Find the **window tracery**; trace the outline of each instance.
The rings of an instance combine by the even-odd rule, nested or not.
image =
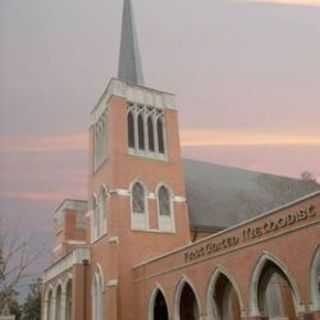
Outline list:
[[[150,106],[138,105],[129,102],[127,117],[128,141],[129,154],[139,155],[152,158],[165,160],[166,151],[166,137],[165,132],[164,111]]]
[[[94,169],[97,170],[104,161],[106,159],[107,143],[107,109],[100,117],[98,121],[95,123],[94,128]]]

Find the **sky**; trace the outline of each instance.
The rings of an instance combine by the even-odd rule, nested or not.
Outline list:
[[[133,0],[146,86],[177,94],[181,142],[185,157],[281,175],[299,177],[302,171],[309,170],[320,180],[320,0],[164,0],[158,1]],[[86,199],[88,130],[89,114],[106,86],[110,78],[116,76],[120,39],[122,1],[116,0],[27,0],[0,0],[0,211],[18,234],[32,234],[35,243],[44,243],[50,247],[52,243],[53,231],[52,217],[54,210],[65,197]]]

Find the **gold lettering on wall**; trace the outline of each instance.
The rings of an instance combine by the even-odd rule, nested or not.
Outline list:
[[[313,218],[317,216],[317,212],[315,206],[311,205],[309,207],[300,209],[295,212],[289,213],[281,217],[268,220],[260,225],[240,229],[237,233],[239,235],[233,235],[229,237],[222,238],[221,240],[212,239],[194,248],[190,249],[184,253],[184,259],[186,264],[197,260],[235,247],[242,243],[246,243],[255,240],[259,239],[269,234],[274,233],[292,226],[302,221],[305,221]]]

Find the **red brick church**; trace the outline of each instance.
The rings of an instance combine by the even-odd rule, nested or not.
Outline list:
[[[173,94],[145,87],[131,4],[130,0],[124,0],[118,77],[112,79],[91,113],[89,136],[90,141],[88,195],[88,201],[65,199],[53,214],[56,239],[53,251],[54,259],[44,273],[42,320],[249,320],[268,319],[272,320],[320,319],[320,186],[314,182],[294,179],[207,163],[182,159],[179,137],[178,111]]]

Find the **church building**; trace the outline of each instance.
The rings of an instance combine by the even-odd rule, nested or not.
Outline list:
[[[42,320],[268,320],[320,319],[320,186],[315,182],[289,178],[196,161],[182,159],[179,136],[178,113],[174,94],[145,86],[131,1],[124,0],[118,74],[117,78],[112,78],[90,115],[89,134],[88,200],[65,199],[54,213],[55,244],[53,250],[53,259],[43,275]]]

